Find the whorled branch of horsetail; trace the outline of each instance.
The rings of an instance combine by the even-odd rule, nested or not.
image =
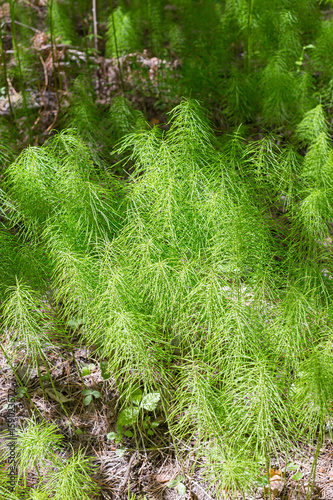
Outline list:
[[[251,68],[251,62],[252,42],[251,34],[252,26],[253,12],[254,4],[254,0],[249,0],[249,12],[248,16],[247,37],[247,69],[248,73],[250,72]]]
[[[15,57],[17,64],[20,89],[22,96],[24,109],[28,123],[28,131],[30,140],[32,140],[32,132],[31,128],[30,117],[28,108],[26,94],[24,86],[22,70],[19,47],[16,30],[15,15],[14,8],[14,4],[13,0],[10,0],[9,4],[10,10],[11,23],[12,31],[12,39]]]
[[[84,46],[84,50],[86,55],[86,70],[88,75],[90,86],[90,88],[93,88],[93,83],[91,73],[91,69],[90,58],[87,40],[87,33],[86,26],[84,20],[85,17],[82,5],[82,1],[79,1],[79,13],[81,21],[83,33]]]
[[[122,71],[120,63],[119,56],[118,46],[116,32],[114,17],[114,13],[113,11],[111,15],[112,21],[113,35],[114,39],[116,54],[118,69],[121,82],[122,91],[123,95],[125,95],[124,84]]]

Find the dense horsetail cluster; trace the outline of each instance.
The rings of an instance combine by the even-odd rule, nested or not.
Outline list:
[[[38,55],[27,50],[29,11],[19,2],[9,1],[9,13],[21,20],[12,34],[16,65],[6,61],[5,35],[0,30],[3,97],[12,107],[7,117],[0,120],[0,270],[0,348],[2,357],[15,372],[22,365],[34,368],[42,385],[47,375],[56,394],[50,371],[53,357],[73,352],[74,344],[86,345],[97,356],[123,396],[118,436],[143,423],[143,413],[158,409],[166,423],[166,432],[172,442],[188,445],[216,497],[244,495],[257,485],[263,470],[269,475],[271,460],[307,443],[315,444],[314,468],[333,411],[332,306],[333,155],[330,114],[332,110],[333,28],[329,8],[332,3],[309,0],[221,0],[125,1],[101,10],[106,2],[100,1],[100,25],[105,27],[105,38],[97,40],[84,20],[90,1],[46,1],[45,14],[52,45],[83,46],[89,62],[96,39],[108,58],[116,60],[120,80],[119,95],[112,95],[110,109],[97,102],[93,64],[88,63],[83,72],[72,68],[74,80],[67,103],[59,104],[59,131],[50,133],[41,145],[37,136],[26,148],[19,147],[23,126],[35,118],[29,104],[29,90],[23,89]],[[0,499],[59,499],[98,498],[98,486],[93,476],[97,469],[81,449],[72,452],[70,459],[63,459],[64,439],[55,425],[43,421],[38,408],[33,417],[17,434],[18,465],[15,492],[9,489],[7,468],[0,468]],[[147,38],[151,56],[181,60],[176,73],[159,66],[142,94],[168,117],[166,125],[154,126],[145,119],[146,109],[137,109],[121,66],[128,54],[143,52]],[[24,96],[20,112],[11,101],[11,79]],[[49,77],[60,96],[59,66],[55,64]],[[37,472],[38,484],[31,487],[27,478],[31,469]],[[101,396],[98,391],[85,391],[88,402]],[[153,435],[153,423],[147,418],[145,426]],[[68,414],[71,432],[79,431]],[[22,384],[20,397],[30,398]],[[6,447],[0,456],[6,460]]]
[[[5,190],[2,194],[4,227],[1,232],[2,287],[4,332],[10,333],[10,352],[15,356],[25,355],[33,365],[67,342],[53,318],[42,309],[43,297],[51,288],[59,319],[81,318],[82,338],[106,359],[119,384],[160,392],[172,434],[186,439],[197,438],[197,449],[209,462],[208,474],[223,487],[248,486],[255,477],[260,462],[299,439],[313,439],[332,410],[331,299],[332,287],[328,221],[332,208],[331,168],[333,158],[321,105],[308,113],[297,129],[298,139],[307,142],[307,153],[302,159],[292,145],[280,149],[268,138],[247,144],[237,132],[221,145],[213,135],[204,110],[195,100],[185,100],[172,111],[169,131],[162,133],[157,127],[141,129],[125,137],[118,149],[135,167],[123,187],[109,172],[100,173],[90,152],[73,130],[60,133],[41,148],[28,148],[7,168]]]

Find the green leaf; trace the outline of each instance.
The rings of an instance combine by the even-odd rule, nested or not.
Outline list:
[[[128,430],[124,432],[124,435],[130,438],[133,437],[133,433],[129,430]]]
[[[139,412],[139,408],[125,408],[120,414],[117,423],[117,425],[124,426],[132,425],[133,424],[137,421],[137,417]]]
[[[101,395],[99,391],[95,390],[93,391],[92,392],[93,396],[97,399],[101,397]]]
[[[298,469],[298,466],[292,462],[290,462],[286,467],[290,469],[292,471],[294,471]]]
[[[181,495],[185,495],[186,493],[186,487],[181,481],[179,484],[178,482],[177,489],[179,494]]]
[[[92,400],[92,395],[87,395],[84,399],[84,403],[86,406],[90,404]]]
[[[176,487],[178,485],[178,481],[175,479],[172,480],[167,483],[167,487],[172,488]]]
[[[142,398],[142,390],[138,388],[131,394],[131,401],[135,404],[139,404]]]
[[[26,388],[24,387],[19,387],[17,391],[17,394],[18,398],[22,398],[27,392]]]
[[[151,427],[154,428],[158,427],[159,426],[159,422],[155,421],[151,423]]]
[[[107,434],[107,439],[112,440],[116,440],[119,436],[116,432],[111,432]]]
[[[92,390],[90,389],[86,389],[82,391],[82,395],[90,395],[92,394]]]
[[[90,375],[91,371],[90,372],[90,367],[88,366],[83,366],[81,370],[82,376],[85,376]]]
[[[75,434],[79,435],[83,434],[83,431],[80,429],[76,429],[75,432]]]
[[[125,453],[125,449],[117,449],[115,452],[117,456],[121,458],[123,457]]]
[[[302,479],[303,475],[302,472],[299,472],[297,473],[292,476],[292,480],[293,478],[296,481],[300,481],[298,480]]]
[[[147,432],[147,434],[153,436],[154,434],[154,433],[150,428]]]
[[[261,487],[267,486],[269,482],[268,483],[268,479],[266,475],[265,476],[259,477],[256,479],[257,484]]]
[[[160,395],[157,391],[156,393],[150,393],[145,395],[142,399],[141,403],[141,407],[148,411],[154,411],[156,408],[160,400]]]

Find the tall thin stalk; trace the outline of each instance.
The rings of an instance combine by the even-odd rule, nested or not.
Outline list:
[[[121,65],[120,64],[118,46],[116,32],[115,24],[114,19],[114,13],[112,13],[111,18],[112,16],[112,21],[113,33],[114,41],[115,45],[117,62],[119,73],[120,78],[121,82],[122,91],[123,95],[125,95],[124,84],[123,78]]]
[[[10,8],[11,23],[12,31],[12,38],[15,57],[18,69],[18,73],[20,89],[22,95],[23,101],[23,105],[26,117],[28,124],[28,132],[30,141],[32,141],[32,131],[28,106],[25,88],[23,78],[22,67],[21,63],[19,46],[17,37],[16,28],[15,17],[14,4],[13,0],[10,0],[9,4]]]
[[[53,66],[54,82],[56,94],[57,101],[58,105],[58,110],[60,106],[59,90],[58,87],[58,74],[56,68],[55,44],[54,41],[53,19],[53,0],[50,0],[50,30],[51,44],[52,62]]]
[[[310,500],[314,488],[316,476],[316,472],[318,459],[321,447],[324,440],[325,432],[325,422],[322,422],[320,426],[316,448],[313,462],[308,483],[308,486],[306,494],[306,500]]]
[[[87,73],[89,78],[90,88],[93,89],[93,84],[91,72],[90,57],[87,39],[87,32],[84,20],[84,13],[83,9],[82,2],[79,2],[80,17],[81,19],[83,33],[84,43],[84,48],[86,56],[86,67]]]
[[[92,0],[92,8],[93,22],[94,40],[94,47],[97,53],[98,49],[98,38],[97,19],[97,6],[96,4],[97,0]]]
[[[253,12],[254,4],[254,0],[250,0],[248,17],[247,36],[247,71],[249,74],[251,70],[251,66],[252,38],[251,34],[252,28]]]

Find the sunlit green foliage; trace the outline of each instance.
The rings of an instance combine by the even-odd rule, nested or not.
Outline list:
[[[40,303],[47,275],[60,321],[80,318],[82,340],[95,348],[117,380],[119,388],[141,386],[145,392],[159,392],[171,434],[186,441],[196,438],[196,453],[207,460],[206,476],[218,489],[247,490],[257,478],[260,466],[298,442],[313,440],[332,412],[331,327],[332,267],[331,228],[333,193],[331,185],[332,150],[327,120],[320,104],[306,113],[296,129],[293,144],[279,146],[274,135],[246,143],[240,129],[221,142],[215,138],[207,111],[195,100],[184,100],[171,112],[167,131],[135,124],[135,115],[127,111],[131,132],[122,139],[113,154],[130,170],[125,181],[120,181],[94,163],[89,146],[72,129],[58,134],[42,147],[26,149],[6,170],[3,198],[9,207],[1,236],[7,260],[0,270],[8,287],[3,289],[2,318],[6,330],[17,340],[14,356],[30,351],[34,364],[47,341],[45,325],[47,315]],[[29,247],[46,251],[45,277],[32,286],[28,260],[18,280],[13,247]],[[84,464],[80,478],[72,476],[76,465],[74,458],[50,477],[52,488],[66,477],[73,485],[73,499],[86,473]],[[299,143],[307,148],[304,157],[297,153]],[[114,106],[126,106],[124,100]],[[12,235],[10,228],[20,228]]]
[[[129,98],[136,89],[123,78],[126,56],[136,54],[140,57],[131,67],[145,83],[139,91],[141,99],[154,98],[163,102],[156,105],[168,110],[184,96],[199,99],[214,110],[214,117],[226,126],[244,123],[262,125],[271,129],[287,126],[293,128],[305,113],[321,102],[327,107],[332,107],[332,75],[333,59],[331,50],[333,35],[332,20],[325,4],[316,0],[259,0],[169,0],[130,1],[119,0],[112,5],[105,0],[100,0],[96,19],[98,32],[94,35],[91,3],[86,0],[48,0],[45,29],[52,47],[52,65],[49,69],[48,84],[61,91],[64,68],[70,80],[82,73],[90,72],[93,64],[96,44],[100,55],[113,58],[122,79],[121,90]],[[41,53],[33,48],[33,33],[29,27],[39,22],[33,9],[26,7],[20,2],[10,1],[13,26],[12,41],[15,63],[11,62],[8,54],[2,58],[3,74],[8,73],[12,79],[16,90],[21,92],[25,102],[25,114],[34,114],[30,89],[31,85],[37,89],[37,79],[45,79],[45,69],[40,60]],[[68,55],[66,47],[81,49],[81,62],[78,66]],[[154,77],[158,84],[152,84],[148,76],[149,69],[155,62]],[[157,57],[159,61],[136,64],[144,54],[145,58]],[[83,95],[78,86],[74,86],[77,100]],[[8,33],[9,28],[5,22],[2,33]],[[7,83],[1,76],[0,81],[4,89]],[[82,65],[82,52],[86,61]]]
[[[49,498],[75,500],[83,499],[88,500],[95,497],[100,489],[91,477],[94,471],[91,458],[85,457],[81,449],[76,452],[72,449],[69,457],[61,457],[59,452],[65,453],[62,445],[64,436],[59,433],[53,424],[39,424],[32,419],[25,428],[19,429],[16,433],[16,446],[18,455],[17,466],[18,476],[15,491],[11,495],[9,485],[1,483],[3,492],[0,488],[0,499],[15,500],[28,493],[31,500],[45,500]],[[26,474],[33,470],[38,474],[38,484],[36,488],[29,488]],[[23,484],[19,483],[23,478]]]

